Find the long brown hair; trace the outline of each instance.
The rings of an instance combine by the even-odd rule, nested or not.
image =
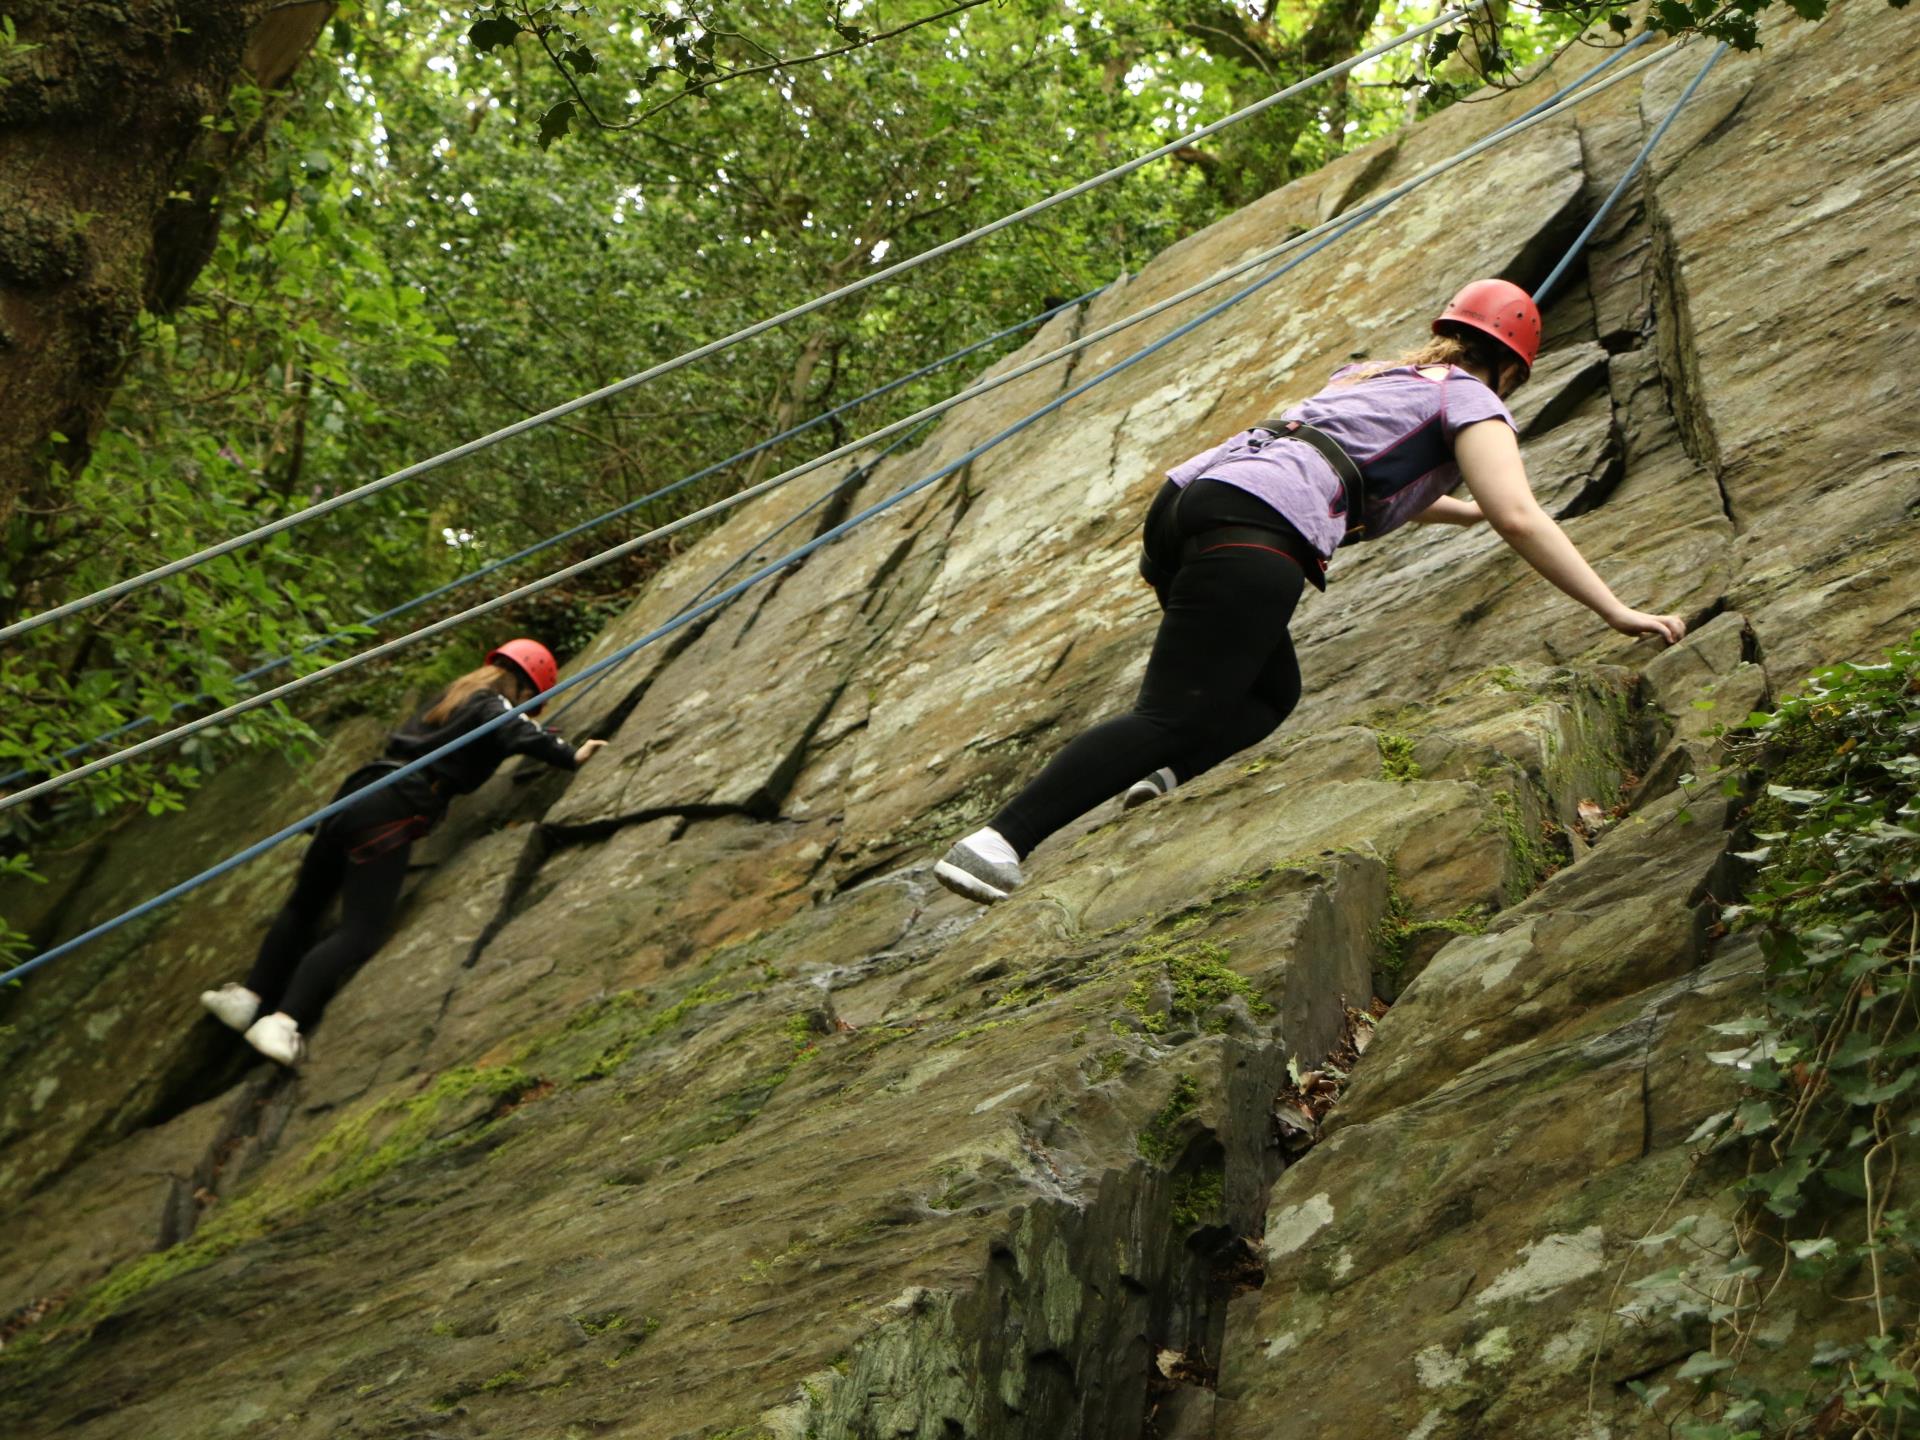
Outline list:
[[[437,726],[446,722],[458,708],[475,694],[482,691],[507,692],[508,687],[519,682],[519,676],[497,665],[484,665],[456,679],[424,713],[421,720],[428,726]]]

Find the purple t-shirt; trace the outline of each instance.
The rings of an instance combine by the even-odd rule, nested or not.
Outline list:
[[[1285,411],[1283,418],[1312,425],[1334,438],[1355,461],[1367,482],[1366,540],[1380,537],[1416,516],[1460,482],[1452,444],[1460,427],[1496,418],[1514,424],[1508,409],[1490,387],[1460,367],[1449,367],[1443,379],[1430,379],[1411,366],[1397,366],[1360,380],[1342,380],[1360,367],[1350,365],[1335,373],[1326,389]],[[1247,490],[1274,508],[1324,557],[1331,557],[1346,532],[1344,489],[1334,468],[1306,442],[1252,428],[1168,471],[1168,479],[1181,488],[1202,477]]]

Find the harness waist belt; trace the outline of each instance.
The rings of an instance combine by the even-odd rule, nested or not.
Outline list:
[[[1260,421],[1255,427],[1279,437],[1298,439],[1310,445],[1328,461],[1341,481],[1345,494],[1346,533],[1341,543],[1346,543],[1360,537],[1365,532],[1365,481],[1359,467],[1337,441],[1323,431],[1305,423],[1277,418]]]

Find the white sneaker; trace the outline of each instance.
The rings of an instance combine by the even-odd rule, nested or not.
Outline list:
[[[989,827],[955,843],[934,867],[935,879],[950,891],[980,903],[989,904],[1002,900],[1024,881],[1017,855],[1005,840]]]
[[[1177,784],[1177,778],[1171,769],[1163,767],[1144,779],[1136,782],[1121,798],[1123,811],[1132,809],[1168,794]]]
[[[202,992],[200,1000],[201,1005],[227,1027],[244,1033],[259,1016],[261,997],[238,983],[229,983],[216,990]]]
[[[296,1021],[281,1011],[259,1018],[246,1032],[243,1039],[257,1051],[280,1064],[291,1068],[297,1065],[305,1054],[305,1043]]]

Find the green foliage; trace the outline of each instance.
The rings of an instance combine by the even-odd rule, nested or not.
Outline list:
[[[1175,1180],[1170,1217],[1176,1229],[1186,1231],[1210,1222],[1217,1214],[1223,1201],[1224,1177],[1219,1169],[1179,1175]]]
[[[1383,777],[1405,783],[1420,780],[1422,771],[1414,757],[1414,742],[1407,736],[1385,732],[1376,732],[1376,738],[1381,756]]]
[[[44,457],[63,505],[0,538],[0,611],[32,611],[246,529],[744,325],[1025,205],[1426,16],[1410,7],[1274,7],[1257,20],[1210,0],[1165,0],[1094,11],[1029,0],[943,12],[937,0],[904,14],[758,1],[696,7],[499,1],[447,9],[402,3],[348,8],[328,27],[291,100],[240,87],[209,130],[266,136],[232,176],[212,257],[184,301],[140,321],[137,357],[84,467],[57,436]],[[239,699],[243,671],[329,636],[345,637],[281,673],[299,673],[353,649],[363,618],[665,484],[1065,297],[1102,284],[1253,196],[1406,123],[1412,93],[1430,110],[1453,95],[1433,58],[1398,55],[929,268],[915,282],[876,289],[627,395],[134,596],[91,625],[47,627],[0,656],[0,680],[16,701],[0,719],[0,766],[40,765],[107,729]],[[399,674],[328,686],[325,706],[389,708],[422,679],[465,669],[494,633],[538,632],[565,657],[581,648],[665,558],[660,546],[597,570],[413,656]],[[165,812],[233,753],[263,746],[302,755],[328,710],[305,700],[264,710],[86,784],[31,819],[9,811],[0,842],[31,850],[41,824],[135,804]],[[579,536],[487,582],[491,589],[579,560],[853,433],[838,422],[812,442],[795,442]],[[1603,8],[1504,12],[1498,41],[1440,42],[1511,67],[1538,60]],[[847,418],[845,427],[878,425],[928,403],[962,377],[939,373]],[[27,50],[0,28],[0,62]]]
[[[1744,1103],[1704,1124],[1697,1140],[1750,1146],[1749,1172],[1736,1188],[1746,1207],[1735,1252],[1713,1279],[1722,1298],[1714,1348],[1696,1357],[1678,1378],[1698,1381],[1697,1412],[1674,1431],[1690,1440],[1819,1433],[1881,1438],[1911,1432],[1920,1415],[1920,1338],[1910,1300],[1912,1277],[1920,1263],[1920,1214],[1896,1202],[1894,1180],[1920,1123],[1920,767],[1920,634],[1875,663],[1826,668],[1775,713],[1749,716],[1749,735],[1730,742],[1736,756],[1764,770],[1771,780],[1750,818],[1753,847],[1740,855],[1755,871],[1741,903],[1724,908],[1723,923],[1758,940],[1765,962],[1764,1008],[1714,1027],[1723,1046],[1709,1058],[1739,1068],[1748,1088]],[[1832,1293],[1860,1295],[1857,1342],[1822,1346],[1801,1388],[1760,1388],[1739,1369],[1770,1290],[1766,1281],[1783,1260],[1797,1277]]]
[[[1487,912],[1482,904],[1470,904],[1445,917],[1426,919],[1417,917],[1398,884],[1397,871],[1390,865],[1388,871],[1388,890],[1386,907],[1370,938],[1374,964],[1390,975],[1399,976],[1412,948],[1425,938],[1435,935],[1456,936],[1482,934],[1486,930]]]
[[[1215,1012],[1236,996],[1245,1001],[1249,1013],[1259,1017],[1273,1012],[1256,988],[1227,964],[1228,951],[1218,944],[1200,941],[1171,943],[1163,937],[1146,942],[1127,957],[1127,965],[1149,972],[1132,981],[1122,1003],[1138,1017],[1144,1031],[1164,1034],[1172,1020],[1184,1021],[1208,1033],[1223,1033],[1227,1021]],[[1171,1002],[1165,1015],[1155,1008],[1156,980],[1166,981]]]
[[[1181,1147],[1180,1136],[1184,1120],[1196,1110],[1200,1091],[1197,1081],[1191,1074],[1183,1072],[1176,1077],[1168,1099],[1143,1128],[1137,1140],[1138,1152],[1152,1164],[1163,1166],[1170,1164],[1177,1156]]]

